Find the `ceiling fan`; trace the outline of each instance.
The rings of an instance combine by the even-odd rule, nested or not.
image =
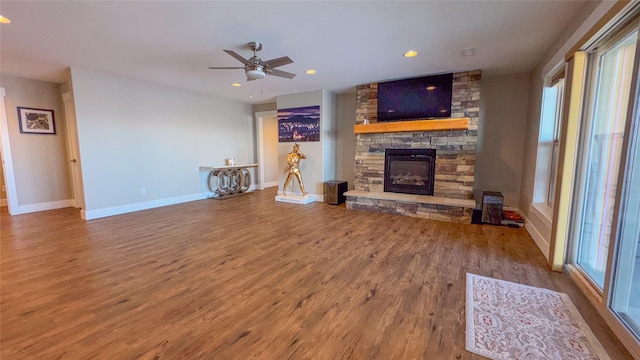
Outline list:
[[[249,49],[253,51],[253,56],[247,60],[232,50],[223,50],[228,54],[244,64],[244,67],[209,67],[209,69],[244,69],[247,77],[247,81],[262,79],[267,75],[282,77],[292,79],[297,75],[295,74],[275,69],[277,67],[289,64],[294,62],[287,56],[264,61],[256,55],[256,52],[262,50],[262,44],[258,42],[249,42],[248,45]]]

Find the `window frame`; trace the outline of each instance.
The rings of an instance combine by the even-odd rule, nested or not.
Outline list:
[[[571,212],[571,220],[567,227],[569,231],[567,240],[568,246],[564,263],[569,264],[582,273],[584,279],[595,293],[605,300],[608,296],[611,278],[612,254],[615,250],[617,238],[617,231],[619,196],[621,189],[622,173],[625,159],[621,157],[618,171],[617,186],[615,201],[616,206],[613,211],[612,228],[609,237],[608,249],[604,279],[604,284],[601,286],[588,275],[588,271],[578,263],[579,249],[579,243],[573,240],[581,231],[582,225],[578,222],[585,217],[584,200],[580,195],[585,191],[587,176],[587,156],[577,156],[576,171],[573,177],[573,184]],[[629,35],[636,31],[640,34],[640,24],[637,16],[633,20],[623,26],[613,27],[610,35],[602,37],[587,49],[587,55],[581,118],[578,127],[579,133],[578,137],[577,150],[584,149],[590,149],[592,139],[590,134],[585,134],[588,128],[591,132],[591,127],[594,120],[597,98],[600,81],[600,68],[602,56],[618,44]],[[632,106],[635,84],[632,82],[628,100]],[[640,48],[640,38],[637,38],[636,57]],[[640,63],[640,57],[634,60],[634,73],[638,63]],[[627,110],[627,117],[634,107],[630,106]],[[629,135],[625,133],[623,143]],[[625,151],[624,143],[621,151]]]
[[[551,153],[551,159],[549,159],[549,169],[547,182],[548,186],[546,200],[547,206],[552,209],[554,208],[555,189],[558,173],[560,138],[560,134],[563,110],[564,108],[564,70],[562,76],[553,86],[559,86],[558,89],[556,104],[556,114],[555,114]],[[558,152],[556,157],[556,148]]]
[[[554,69],[549,75],[545,77],[545,84],[543,89],[537,148],[536,170],[535,174],[533,200],[530,206],[546,225],[551,229],[552,223],[556,183],[559,175],[558,172],[562,119],[564,109],[565,85],[565,64]],[[555,95],[553,115],[553,119],[547,118],[545,115],[550,113],[546,107],[545,96],[549,96],[550,89],[555,88]],[[542,139],[543,133],[552,133],[550,141]],[[550,143],[550,149],[545,150],[545,143]],[[558,155],[554,158],[554,152],[557,148]],[[550,125],[554,128],[549,129]]]

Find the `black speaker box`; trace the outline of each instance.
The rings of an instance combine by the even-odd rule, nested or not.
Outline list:
[[[348,185],[347,181],[342,181],[336,180],[334,181],[329,181],[325,183],[325,202],[334,205],[338,205],[344,203],[346,199],[344,193],[347,191]]]

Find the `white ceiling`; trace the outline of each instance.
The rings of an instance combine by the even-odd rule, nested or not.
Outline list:
[[[583,1],[255,1],[4,1],[0,2],[0,13],[14,22],[0,27],[0,71],[5,74],[55,82],[63,82],[63,70],[68,67],[78,67],[119,76],[147,81],[250,103],[270,102],[278,95],[323,89],[344,93],[359,84],[445,72],[481,69],[488,75],[530,72],[549,46],[582,5]],[[299,74],[292,80],[269,76],[265,79],[247,82],[243,70],[208,70],[207,66],[242,66],[239,62],[221,50],[231,49],[246,57],[251,55],[245,44],[257,40],[265,45],[259,56],[264,60],[287,55],[295,62],[278,69]],[[477,55],[461,58],[460,50],[474,47]],[[404,58],[401,54],[408,49],[418,50],[418,58]],[[304,69],[317,69],[317,75],[304,75]],[[240,88],[230,87],[233,82],[242,83]]]

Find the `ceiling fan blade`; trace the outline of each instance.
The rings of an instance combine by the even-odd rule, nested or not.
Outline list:
[[[293,63],[293,62],[289,57],[285,56],[283,57],[277,58],[265,61],[262,63],[266,66],[273,68]]]
[[[271,75],[285,78],[292,79],[296,76],[296,74],[291,73],[275,69],[269,69],[267,72],[267,74]]]
[[[208,67],[208,69],[245,69],[245,67]]]
[[[224,50],[225,52],[235,58],[239,61],[243,63],[248,65],[252,65],[249,61],[241,56],[235,52],[231,50]]]

